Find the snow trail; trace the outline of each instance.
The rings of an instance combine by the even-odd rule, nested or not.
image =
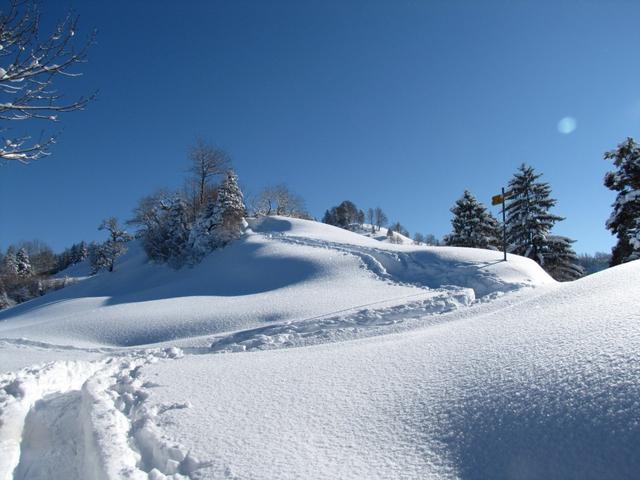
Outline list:
[[[14,480],[29,480],[53,478],[68,479],[87,478],[84,468],[83,440],[85,435],[82,422],[77,422],[80,417],[81,394],[77,389],[64,393],[52,394],[37,401],[28,414],[25,421],[20,449],[20,460],[13,474]]]

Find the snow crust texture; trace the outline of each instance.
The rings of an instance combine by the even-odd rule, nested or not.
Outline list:
[[[640,472],[640,264],[636,261],[567,284],[556,284],[532,261],[514,256],[501,263],[500,253],[470,249],[389,244],[326,225],[280,217],[253,221],[244,237],[192,269],[175,270],[146,262],[135,244],[112,273],[94,277],[0,313],[0,377],[0,480],[41,479],[325,479],[634,479]]]

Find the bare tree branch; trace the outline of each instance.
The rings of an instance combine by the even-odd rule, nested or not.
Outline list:
[[[203,139],[198,138],[190,150],[189,155],[190,166],[189,171],[192,173],[194,182],[197,186],[198,190],[198,208],[204,204],[206,200],[207,187],[211,178],[221,175],[229,169],[231,162],[229,155],[223,150],[206,143]]]
[[[83,109],[95,97],[95,93],[85,97],[83,96],[68,102],[62,100],[63,96],[57,89],[55,84],[57,79],[63,77],[76,77],[82,74],[72,70],[75,65],[86,62],[87,51],[95,39],[95,30],[77,49],[76,38],[78,17],[70,13],[54,27],[53,31],[42,39],[40,13],[34,0],[12,0],[7,9],[0,12],[0,120],[11,122],[37,119],[52,122],[58,121],[60,114]],[[18,138],[4,138],[4,145],[0,150],[0,160],[13,160],[25,163],[50,155],[49,148],[55,142],[55,136],[41,137],[40,141],[31,144],[28,134]]]

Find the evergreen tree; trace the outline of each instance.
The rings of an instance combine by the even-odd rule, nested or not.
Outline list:
[[[2,289],[0,291],[0,310],[7,308],[14,305],[15,303],[8,295],[6,291]]]
[[[166,261],[176,268],[181,266],[186,260],[188,253],[189,239],[191,228],[189,221],[189,212],[187,204],[181,196],[175,196],[170,203],[167,209],[163,220],[162,233],[164,234],[162,250]]]
[[[70,258],[70,262],[73,264],[78,263],[86,259],[88,255],[88,248],[86,242],[82,241],[80,243],[74,244],[72,246],[69,253]]]
[[[392,230],[397,233],[406,237],[410,237],[410,234],[406,228],[398,221],[391,226]]]
[[[465,190],[462,197],[456,201],[455,205],[450,210],[454,215],[451,221],[453,232],[445,237],[445,244],[449,246],[456,246],[489,249],[498,249],[502,246],[500,226],[498,222],[491,214],[482,203],[478,202],[476,198],[467,190]]]
[[[246,212],[243,196],[237,182],[237,177],[234,172],[229,171],[226,178],[220,186],[217,197],[215,201],[210,200],[206,206],[200,213],[192,230],[189,239],[191,261],[197,263],[206,255],[215,249],[220,248],[241,235],[244,227],[244,216]]]
[[[331,209],[326,210],[324,214],[322,219],[322,223],[326,223],[325,224],[337,226],[338,224],[336,207],[332,207]]]
[[[605,186],[618,193],[612,206],[614,210],[606,223],[607,229],[617,236],[618,241],[612,250],[611,266],[616,265],[640,258],[640,146],[630,137],[624,142],[618,145],[617,149],[605,153],[604,158],[608,160],[612,160],[616,169],[606,174],[604,180]]]
[[[13,246],[9,246],[3,259],[2,270],[5,275],[17,275],[18,271],[16,256],[15,248]]]
[[[29,256],[25,248],[20,248],[17,253],[15,257],[16,265],[16,273],[20,276],[26,277],[32,275],[33,271],[30,260]]]
[[[544,259],[544,268],[553,278],[559,281],[570,281],[578,279],[584,275],[584,271],[575,252],[571,245],[576,241],[566,237],[554,235],[548,235],[546,240],[545,249],[543,253]]]
[[[222,220],[221,211],[217,201],[210,199],[205,207],[201,210],[191,231],[189,239],[191,261],[195,263],[199,262],[202,258],[217,247],[217,240],[214,234],[214,229],[221,224]]]
[[[215,210],[219,212],[219,224],[215,225],[214,230],[216,241],[219,246],[223,246],[235,239],[240,237],[244,228],[244,217],[246,213],[246,208],[244,202],[243,194],[237,182],[237,176],[232,170],[228,170],[226,179],[221,184],[216,202],[218,207]]]
[[[323,217],[323,223],[333,225],[345,229],[350,229],[353,224],[361,225],[364,221],[364,212],[358,209],[354,203],[348,200],[345,200],[338,205],[326,211]]]
[[[110,263],[103,245],[93,241],[88,248],[88,256],[92,274],[98,273],[101,269],[109,267]]]
[[[542,174],[536,174],[532,167],[522,164],[509,183],[510,196],[506,206],[507,240],[510,252],[519,255],[531,258],[544,266],[544,252],[547,245],[547,236],[555,223],[564,219],[548,212],[556,204],[556,200],[550,197],[551,189],[548,183],[538,181]]]

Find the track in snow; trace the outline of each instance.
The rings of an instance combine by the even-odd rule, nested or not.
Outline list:
[[[12,478],[16,480],[59,479],[79,479],[84,477],[83,465],[84,433],[82,429],[82,423],[78,420],[80,416],[81,393],[75,389],[69,392],[49,395],[36,402],[26,417],[20,449],[20,460]]]

